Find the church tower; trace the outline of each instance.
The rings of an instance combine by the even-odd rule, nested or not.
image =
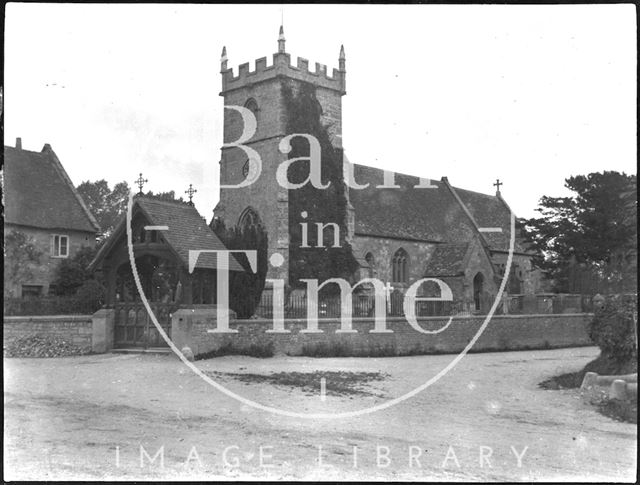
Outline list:
[[[346,75],[344,48],[340,50],[338,69],[334,69],[332,75],[328,75],[326,65],[315,63],[315,71],[310,71],[308,60],[299,57],[296,66],[291,65],[290,54],[286,52],[284,31],[281,25],[278,38],[278,50],[273,56],[273,63],[267,66],[267,57],[255,60],[255,70],[250,72],[249,63],[240,64],[236,77],[228,65],[227,50],[223,48],[221,62],[222,90],[220,94],[224,100],[224,124],[223,135],[224,145],[221,150],[220,171],[220,199],[213,216],[224,221],[226,227],[260,223],[265,227],[268,235],[268,258],[277,252],[283,256],[284,263],[276,268],[269,265],[268,278],[277,278],[289,283],[289,195],[287,189],[279,185],[276,179],[277,166],[289,157],[279,151],[279,143],[287,134],[287,114],[282,89],[285,82],[294,88],[304,83],[313,84],[322,112],[321,123],[326,126],[331,138],[331,143],[337,148],[342,148],[342,97],[345,93],[345,79]],[[252,184],[236,187],[253,178],[250,160],[253,149],[261,158],[261,174]],[[241,109],[228,107],[235,106],[246,108],[252,112],[257,122],[254,134],[250,133],[251,126],[246,125]],[[246,147],[231,146],[235,142]]]

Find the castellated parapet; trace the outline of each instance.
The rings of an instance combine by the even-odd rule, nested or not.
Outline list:
[[[249,63],[244,63],[239,65],[237,76],[233,77],[233,69],[226,67],[226,58],[222,64],[222,90],[221,95],[226,92],[237,89],[247,87],[253,84],[280,77],[285,77],[308,82],[321,87],[336,91],[342,95],[346,94],[346,72],[344,68],[344,58],[340,61],[341,69],[333,69],[332,77],[328,75],[326,65],[315,63],[315,72],[309,70],[309,60],[302,58],[298,58],[296,67],[291,64],[291,57],[289,53],[280,52],[273,54],[273,65],[267,66],[267,57],[258,58],[255,63],[256,67],[254,72],[249,70]]]

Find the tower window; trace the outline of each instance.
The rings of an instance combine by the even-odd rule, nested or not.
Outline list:
[[[249,229],[253,230],[258,228],[257,227],[261,225],[260,219],[257,213],[250,207],[245,210],[241,216],[238,224],[240,228],[244,231]]]
[[[255,115],[259,109],[256,100],[253,98],[249,98],[246,102],[244,106],[245,107],[252,111]]]

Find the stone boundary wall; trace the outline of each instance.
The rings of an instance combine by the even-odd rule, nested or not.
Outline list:
[[[92,349],[92,344],[93,324],[91,315],[58,315],[54,316],[5,316],[3,324],[3,344],[5,347],[17,338],[32,334],[40,334],[53,336],[62,338],[71,343],[83,349]]]
[[[285,328],[291,333],[268,333],[273,327],[272,321],[263,319],[237,320],[231,319],[229,326],[239,333],[210,333],[206,331],[216,327],[216,308],[195,308],[178,310],[172,317],[171,338],[179,350],[188,345],[196,356],[228,346],[236,350],[247,350],[252,346],[263,347],[271,345],[276,354],[300,355],[311,352],[319,346],[337,348],[349,355],[399,355],[461,352],[471,340],[484,321],[484,316],[456,317],[448,328],[437,334],[422,334],[413,329],[404,318],[387,318],[387,326],[393,333],[368,333],[375,326],[372,318],[353,319],[353,328],[358,333],[335,333],[340,327],[339,319],[319,319],[319,328],[324,333],[300,333],[306,326],[306,319],[285,320]],[[546,315],[506,315],[494,316],[470,352],[539,349],[594,345],[588,335],[588,326],[593,314],[574,314]],[[109,351],[113,343],[113,311],[104,309],[92,315],[50,316],[24,316],[4,317],[3,342],[5,346],[20,336],[37,333],[62,337],[82,348],[98,353]],[[434,330],[443,327],[449,319],[443,317],[428,317],[417,320],[422,328]]]
[[[339,319],[319,319],[319,328],[324,333],[300,333],[306,326],[306,319],[285,320],[285,328],[292,333],[267,333],[273,326],[271,320],[230,320],[229,328],[239,330],[236,334],[206,332],[216,326],[215,309],[180,309],[172,317],[172,338],[179,350],[188,345],[196,356],[230,345],[236,350],[271,344],[275,353],[298,355],[307,352],[315,346],[341,346],[343,351],[347,349],[349,355],[397,355],[441,353],[457,353],[464,349],[471,340],[484,321],[485,316],[455,317],[447,329],[437,334],[422,334],[413,329],[404,318],[387,318],[387,326],[393,333],[368,333],[373,327],[373,319],[353,319],[353,328],[357,333],[334,333],[340,326]],[[487,327],[473,347],[470,352],[536,349],[594,345],[588,335],[588,325],[593,315],[580,313],[556,315],[502,315],[493,317]],[[449,319],[445,317],[428,317],[417,320],[422,328],[433,330],[443,327]]]
[[[114,319],[113,310],[102,309],[92,315],[63,315],[41,316],[3,316],[3,346],[5,347],[17,338],[32,334],[43,334],[62,338],[85,350],[89,350],[93,353],[103,353],[111,349],[113,345],[113,325]]]

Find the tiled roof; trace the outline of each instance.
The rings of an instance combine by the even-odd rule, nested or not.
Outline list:
[[[508,251],[510,238],[510,210],[506,204],[498,197],[479,193],[467,190],[456,188],[456,192],[478,225],[478,227],[485,228],[501,228],[502,232],[483,232],[483,236],[491,249],[495,250]],[[517,237],[514,246],[514,251],[519,252],[525,252],[525,248],[520,244]]]
[[[167,226],[168,230],[160,231],[163,237],[185,267],[188,267],[190,250],[225,250],[226,248],[194,207],[183,202],[164,201],[150,197],[136,196],[133,203],[132,216],[141,211],[146,217],[150,226]],[[126,217],[123,216],[112,234],[96,256],[90,267],[95,268],[102,259],[106,257],[116,243],[126,237]],[[215,254],[209,253],[202,253],[198,258],[195,268],[217,269],[217,258]],[[245,271],[231,254],[230,261],[230,271]]]
[[[147,197],[136,197],[135,201],[139,204],[143,211],[149,218],[152,225],[168,225],[169,230],[161,232],[166,240],[178,254],[185,264],[189,264],[189,250],[223,250],[227,249],[198,212],[195,207],[182,202],[176,202],[164,201]],[[206,253],[199,256],[196,267],[201,268],[217,268],[216,254]],[[230,270],[245,271],[232,256],[230,260]]]
[[[376,188],[383,183],[383,170],[361,165],[353,164],[355,182],[361,185],[370,184],[366,189],[349,188],[349,198],[355,210],[355,234],[443,242],[461,237],[467,239],[471,236],[470,221],[445,184],[440,181],[431,180],[430,184],[437,188],[414,188],[419,182],[419,177],[397,174],[394,182],[402,188]]]
[[[425,268],[424,277],[433,277],[456,276],[464,274],[463,262],[469,247],[468,243],[462,244],[446,244],[438,245],[435,249],[427,263]]]
[[[510,210],[507,205],[500,197],[452,187],[445,181],[430,181],[436,188],[414,188],[421,181],[418,177],[395,173],[395,183],[402,188],[376,188],[383,183],[384,171],[376,168],[353,164],[354,181],[360,185],[370,184],[366,189],[349,188],[349,197],[355,212],[355,234],[435,242],[450,242],[469,241],[477,232],[474,227],[474,223],[480,228],[501,228],[502,232],[483,232],[482,235],[490,250],[508,251],[510,234]],[[514,250],[520,253],[528,251],[516,238]]]
[[[92,232],[99,232],[99,227],[95,219],[74,187],[57,157],[47,144],[41,153],[4,146],[3,188],[5,211],[5,222],[9,223],[48,229],[62,229]]]

